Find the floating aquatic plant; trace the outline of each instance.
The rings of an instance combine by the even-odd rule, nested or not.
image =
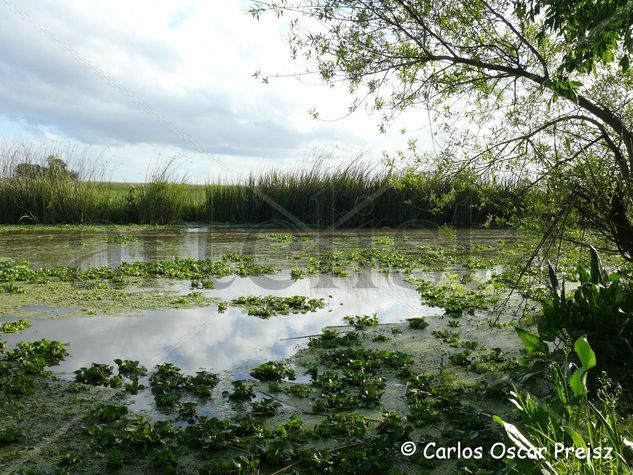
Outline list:
[[[269,362],[264,363],[253,369],[250,373],[251,376],[261,381],[281,381],[286,378],[293,380],[295,379],[295,370],[285,363],[281,362],[267,361]]]
[[[0,325],[0,332],[7,334],[10,333],[14,333],[22,331],[31,327],[31,322],[28,320],[22,319],[10,322],[5,322]]]
[[[409,327],[413,329],[425,329],[429,325],[427,321],[422,317],[415,317],[411,318],[408,318],[407,321],[409,323]]]
[[[140,239],[135,236],[123,234],[108,234],[103,237],[104,241],[109,244],[124,244],[136,242]]]
[[[266,296],[253,296],[239,297],[230,301],[233,305],[245,307],[248,315],[257,316],[261,318],[269,318],[275,315],[287,315],[291,313],[302,313],[313,312],[325,306],[323,298],[311,298],[297,295],[288,297]]]
[[[378,317],[376,313],[369,315],[358,315],[354,316],[350,315],[343,317],[343,320],[358,329],[363,329],[369,327],[374,327],[378,325]]]

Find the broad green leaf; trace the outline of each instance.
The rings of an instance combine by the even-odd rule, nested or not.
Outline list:
[[[574,349],[580,360],[583,367],[588,370],[596,366],[597,363],[595,354],[588,342],[587,337],[580,337],[575,341]]]
[[[575,447],[585,448],[586,450],[587,446],[582,436],[576,431],[570,427],[566,426],[565,425],[564,429],[566,433],[570,436],[573,442]]]
[[[529,353],[538,352],[549,353],[549,349],[546,343],[539,338],[538,336],[533,334],[522,328],[516,327],[516,331],[524,346]]]

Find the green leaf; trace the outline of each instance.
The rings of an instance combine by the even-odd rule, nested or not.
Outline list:
[[[579,397],[585,395],[587,391],[586,388],[585,379],[586,371],[582,368],[578,368],[572,375],[569,381],[569,384],[575,396]]]
[[[549,354],[549,348],[545,342],[540,338],[524,329],[517,327],[515,329],[524,346],[529,353],[538,352]]]
[[[590,282],[591,277],[589,273],[585,267],[579,265],[578,268],[579,281],[582,283]]]
[[[600,283],[602,274],[601,273],[602,264],[598,253],[596,249],[592,246],[590,246],[591,262],[591,278],[594,283]]]
[[[495,415],[492,419],[504,429],[508,437],[517,448],[522,449],[527,453],[540,454],[538,450],[519,430],[516,426],[508,422],[503,421],[501,418]],[[553,469],[551,465],[546,461],[545,461],[543,456],[536,456],[542,461],[547,468]]]
[[[570,436],[573,442],[575,447],[583,448],[587,449],[587,446],[584,440],[580,434],[576,431],[570,427],[566,426],[565,425],[564,429],[566,433]]]
[[[577,339],[574,346],[574,349],[579,358],[584,369],[588,370],[596,366],[597,363],[595,354],[588,342],[587,338],[583,336]]]

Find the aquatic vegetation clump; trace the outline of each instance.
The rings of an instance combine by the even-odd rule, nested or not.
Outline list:
[[[250,373],[252,377],[261,381],[281,381],[287,378],[287,379],[294,380],[296,375],[295,370],[286,363],[280,362],[269,361],[264,363],[253,369]]]
[[[302,269],[294,268],[290,270],[290,275],[293,280],[298,280],[306,276],[306,271]]]
[[[214,284],[212,280],[204,279],[206,280],[192,280],[191,283],[191,288],[194,289],[202,289],[207,290],[212,289],[214,288]]]
[[[337,330],[324,328],[319,336],[310,338],[308,344],[312,348],[334,348],[342,346],[349,346],[359,344],[361,339],[359,332],[351,331],[341,334]]]
[[[238,275],[243,277],[277,273],[275,266],[255,264],[252,257],[233,254],[227,254],[219,260],[186,258],[175,257],[171,260],[153,261],[140,261],[132,263],[123,263],[114,272],[119,275],[131,277],[156,278],[162,278],[201,281],[210,276],[221,277],[232,275]]]
[[[461,340],[460,334],[456,332],[443,329],[445,330],[436,330],[432,332],[432,335],[437,338],[440,339],[446,343],[453,344],[458,344]]]
[[[335,372],[328,370],[316,377],[313,384],[319,388],[320,395],[322,399],[317,399],[314,404],[313,409],[316,412],[323,412],[327,409],[344,410],[351,410],[362,407],[377,407],[380,403],[385,385],[382,378],[376,377],[369,373],[358,372],[354,375],[348,372],[347,376],[340,376]]]
[[[18,428],[14,427],[8,427],[4,428],[0,428],[0,446],[6,444],[10,444],[14,443],[22,436],[21,432]]]
[[[210,398],[211,392],[219,382],[219,378],[217,374],[206,371],[199,371],[194,376],[183,375],[180,369],[171,363],[164,363],[156,366],[154,371],[150,377],[150,387],[155,399],[156,404],[160,409],[165,410],[173,408],[187,394],[191,394],[203,398]]]
[[[464,311],[472,315],[477,310],[484,310],[490,308],[492,304],[498,300],[497,296],[489,294],[480,290],[469,290],[456,283],[450,284],[436,284],[427,280],[411,278],[407,280],[415,285],[423,300],[430,306],[443,308],[449,316],[456,317],[460,317]]]
[[[323,298],[311,298],[297,295],[297,296],[282,297],[272,296],[253,296],[239,297],[231,301],[231,305],[241,306],[245,307],[248,315],[257,316],[261,318],[268,318],[275,315],[287,315],[291,313],[302,313],[313,312],[324,307],[325,303]]]
[[[6,283],[0,284],[0,291],[11,294],[24,294],[26,291],[26,289],[18,285],[13,282],[8,282]]]
[[[350,413],[340,413],[336,414],[328,415],[326,419],[315,427],[315,433],[323,437],[341,436],[354,437],[365,437],[370,423],[361,415]]]
[[[138,362],[140,361],[132,360],[123,360],[118,358],[114,360],[118,367],[118,371],[119,375],[132,379],[136,379],[147,374],[147,369]]]
[[[109,244],[124,244],[136,242],[140,241],[137,236],[122,234],[108,234],[103,237],[104,241]]]
[[[92,363],[90,367],[82,367],[74,372],[75,376],[75,381],[95,386],[102,386],[116,388],[123,387],[125,391],[131,394],[136,394],[141,390],[145,389],[145,386],[139,383],[139,379],[147,373],[147,369],[137,361],[129,360],[116,359],[113,361],[117,364],[118,374],[115,374],[112,366],[106,364]]]
[[[123,382],[122,378],[117,375],[113,375],[113,367],[106,364],[92,363],[90,367],[82,367],[79,369],[74,371],[75,377],[75,381],[96,386],[108,386],[114,388],[122,386]]]
[[[254,386],[247,384],[243,381],[232,381],[233,391],[227,395],[230,400],[239,402],[242,401],[248,401],[254,398],[255,396]]]
[[[42,363],[46,366],[58,365],[68,354],[65,344],[55,340],[51,341],[46,339],[42,339],[34,342],[26,342],[22,341],[17,344],[16,348],[7,353],[7,359],[11,361],[15,361],[23,365],[28,364],[33,362]]]
[[[376,407],[380,405],[386,383],[379,373],[391,370],[403,371],[414,362],[410,356],[400,352],[352,347],[340,350],[321,352],[320,360],[327,370],[320,373],[316,367],[309,370],[315,386],[319,388],[321,399],[316,400],[313,407],[314,412],[323,412],[328,409],[343,410],[351,410],[362,407]],[[338,368],[340,373],[328,368]]]
[[[279,412],[279,408],[283,405],[271,398],[264,398],[260,401],[251,403],[252,410],[252,414],[256,416],[266,417],[270,417],[275,415]]]
[[[304,385],[300,384],[292,384],[283,391],[299,399],[303,399],[307,397],[311,394],[311,390],[309,386]]]
[[[289,233],[268,233],[266,236],[268,240],[274,243],[279,243],[288,244],[293,242],[302,241],[307,241],[308,238]]]
[[[0,282],[6,283],[19,282],[34,282],[38,274],[28,267],[28,261],[24,260],[17,261],[9,259],[10,260],[0,260]]]
[[[363,348],[349,348],[342,350],[337,350],[328,354],[323,356],[325,361],[337,367],[359,370],[371,371],[375,371],[382,368],[386,368],[401,370],[413,363],[413,358],[409,355],[398,351],[380,350],[375,350]]]
[[[17,282],[34,283],[45,283],[55,280],[63,282],[102,280],[119,281],[125,283],[127,278],[157,279],[158,278],[184,280],[199,282],[207,281],[209,277],[222,277],[232,275],[237,275],[243,277],[277,273],[277,267],[270,265],[260,265],[255,263],[252,257],[233,254],[227,254],[218,260],[175,257],[169,260],[151,261],[139,261],[131,263],[124,262],[118,267],[113,269],[106,266],[95,267],[83,270],[77,267],[59,266],[34,270],[30,268],[27,261],[16,261],[12,260],[0,261],[0,283],[13,283]]]
[[[427,321],[426,321],[424,317],[411,317],[413,318],[408,318],[407,321],[409,323],[409,327],[413,329],[425,329],[429,325]]]
[[[472,352],[468,348],[460,352],[454,353],[449,355],[449,360],[451,364],[459,366],[469,366],[471,362],[471,356]]]
[[[100,423],[111,423],[121,419],[128,414],[129,411],[127,406],[119,404],[99,404],[92,412],[92,417]]]
[[[369,327],[373,327],[378,326],[379,323],[377,314],[375,313],[369,315],[350,315],[343,317],[343,320],[351,325],[357,329],[363,329]]]
[[[0,363],[0,392],[8,397],[7,402],[12,401],[8,395],[17,397],[33,395],[41,382],[37,377],[46,377],[52,374],[44,369],[48,366],[58,365],[68,354],[64,345],[60,342],[44,339],[33,342],[18,342],[17,347],[6,353]],[[3,342],[0,340],[0,354],[4,351]]]
[[[0,332],[7,334],[20,332],[27,329],[31,327],[31,323],[29,320],[21,319],[16,321],[6,322],[0,324]]]

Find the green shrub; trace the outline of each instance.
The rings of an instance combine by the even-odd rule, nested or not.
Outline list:
[[[582,266],[578,267],[580,285],[571,296],[566,296],[564,282],[560,283],[551,264],[549,268],[551,292],[551,298],[543,301],[543,316],[538,322],[539,337],[546,342],[562,342],[569,345],[582,335],[587,335],[589,342],[606,360],[610,360],[633,356],[631,345],[633,341],[633,283],[628,276],[619,272],[610,273],[603,267],[597,251],[591,246],[591,262],[589,270]]]

